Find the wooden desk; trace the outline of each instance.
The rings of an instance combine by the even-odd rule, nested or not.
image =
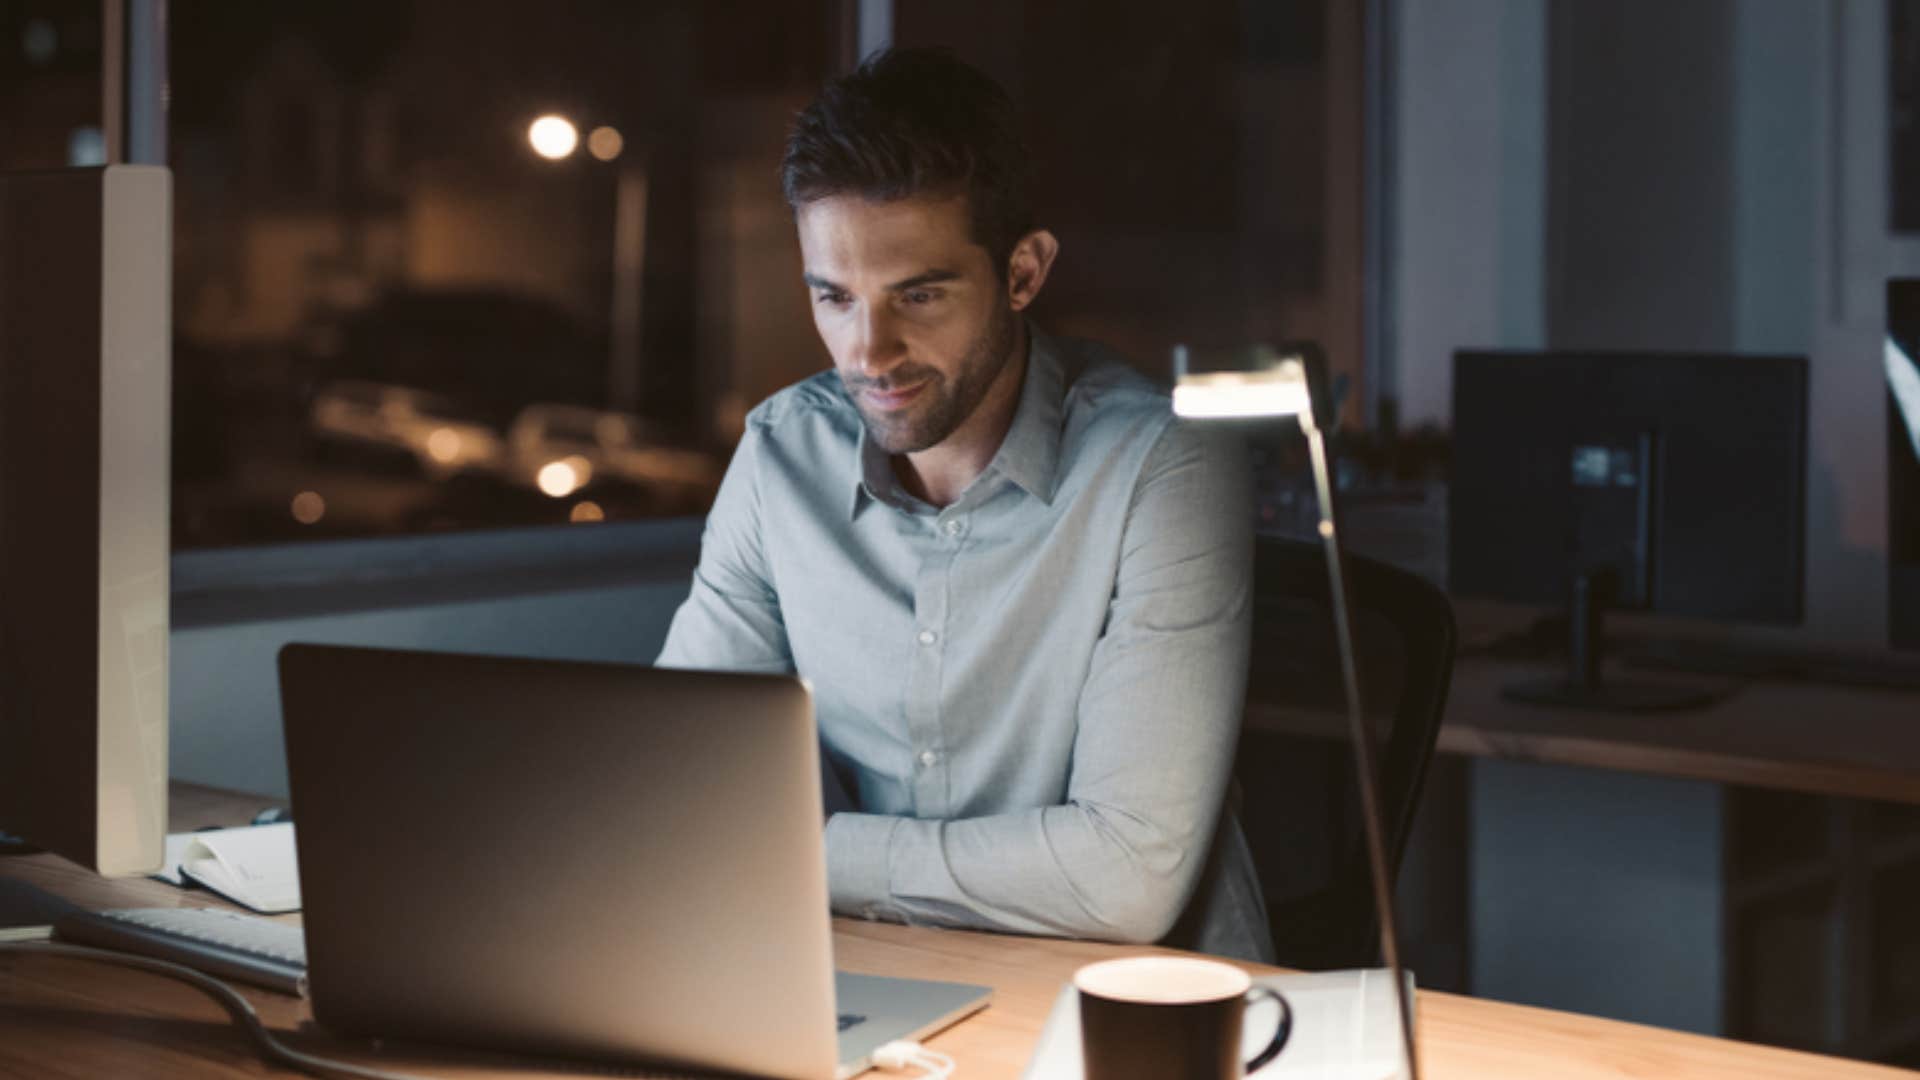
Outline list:
[[[264,1068],[214,1003],[184,986],[136,972],[51,957],[0,957],[0,1076],[247,1077],[290,1074]],[[1914,1073],[1579,1016],[1422,991],[1418,1031],[1427,1076],[1435,1080],[1538,1080],[1545,1078],[1736,1077],[1781,1080],[1891,1080]],[[946,978],[992,985],[997,992],[992,1007],[930,1041],[960,1063],[956,1080],[1011,1080],[1021,1073],[1060,985],[1082,963],[1140,949],[835,920],[837,962],[849,971]],[[302,1049],[434,1077],[578,1076],[593,1072],[455,1050],[394,1047],[376,1055],[357,1045],[336,1043],[313,1028],[306,1002],[263,991],[247,991],[266,1023]],[[149,880],[107,882],[51,855],[0,860],[0,875],[24,879],[81,902],[105,906],[168,906],[215,902],[205,893],[185,893]],[[243,821],[260,803],[254,798],[176,786],[174,829]]]
[[[1457,662],[1438,744],[1439,752],[1531,762],[1576,765],[1815,794],[1920,804],[1920,693],[1803,683],[1754,681],[1742,686],[1730,697],[1702,710],[1661,713],[1604,713],[1507,701],[1500,693],[1506,684],[1553,675],[1552,667],[1468,655]],[[1336,714],[1265,706],[1251,711],[1248,722],[1261,729],[1344,740],[1344,719]],[[1610,677],[1690,680],[1686,677],[1612,668]]]

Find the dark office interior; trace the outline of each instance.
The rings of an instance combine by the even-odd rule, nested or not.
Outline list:
[[[143,162],[171,170],[171,428],[168,776],[175,784],[288,800],[277,651],[304,642],[649,665],[697,565],[704,521],[753,406],[832,362],[815,331],[779,170],[787,128],[821,85],[879,46],[942,46],[1008,89],[1034,162],[1034,205],[1061,254],[1031,320],[1052,334],[1103,341],[1163,388],[1174,384],[1176,346],[1216,355],[1305,341],[1323,358],[1328,437],[1366,707],[1384,744],[1401,955],[1421,989],[1920,1070],[1920,253],[1920,0],[621,0],[534,4],[472,0],[0,0],[0,175]],[[1309,450],[1289,421],[1246,425],[1259,553],[1252,672],[1233,795],[1259,867],[1283,968],[1371,967],[1371,924],[1333,913],[1369,902]],[[0,513],[24,530],[60,466],[15,427],[0,469],[37,474]]]

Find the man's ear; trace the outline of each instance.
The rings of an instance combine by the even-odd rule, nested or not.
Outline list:
[[[1050,231],[1039,229],[1025,235],[1019,240],[1010,256],[1007,276],[1008,298],[1013,311],[1022,311],[1034,301],[1043,286],[1059,250],[1059,242]]]

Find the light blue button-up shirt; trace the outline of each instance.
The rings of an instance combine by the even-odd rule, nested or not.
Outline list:
[[[781,391],[752,411],[707,523],[691,595],[674,617],[660,666],[797,672],[811,681],[823,744],[860,810],[833,814],[826,827],[830,891],[835,912],[925,924],[1145,942],[1165,939],[1183,912],[1177,944],[1260,960],[1272,952],[1256,879],[1237,822],[1221,813],[1241,721],[1250,627],[1251,531],[1246,457],[1230,438],[1174,421],[1166,396],[1098,345],[1048,337],[1030,326],[1027,374],[1010,429],[992,462],[951,505],[938,509],[906,493],[831,370]]]

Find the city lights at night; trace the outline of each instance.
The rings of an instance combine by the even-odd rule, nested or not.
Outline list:
[[[588,136],[588,150],[593,157],[601,161],[611,161],[619,157],[625,145],[624,138],[618,130],[609,126],[601,126],[594,129]]]
[[[544,493],[554,498],[563,498],[584,487],[591,477],[591,467],[583,458],[570,457],[566,459],[550,462],[540,468],[537,475],[538,488]]]
[[[550,160],[559,160],[570,156],[577,147],[579,140],[577,128],[571,121],[556,115],[545,115],[535,120],[528,129],[528,140],[535,152]]]
[[[301,524],[310,526],[317,524],[325,516],[326,506],[324,498],[314,491],[303,491],[294,497],[291,506],[292,517]]]

